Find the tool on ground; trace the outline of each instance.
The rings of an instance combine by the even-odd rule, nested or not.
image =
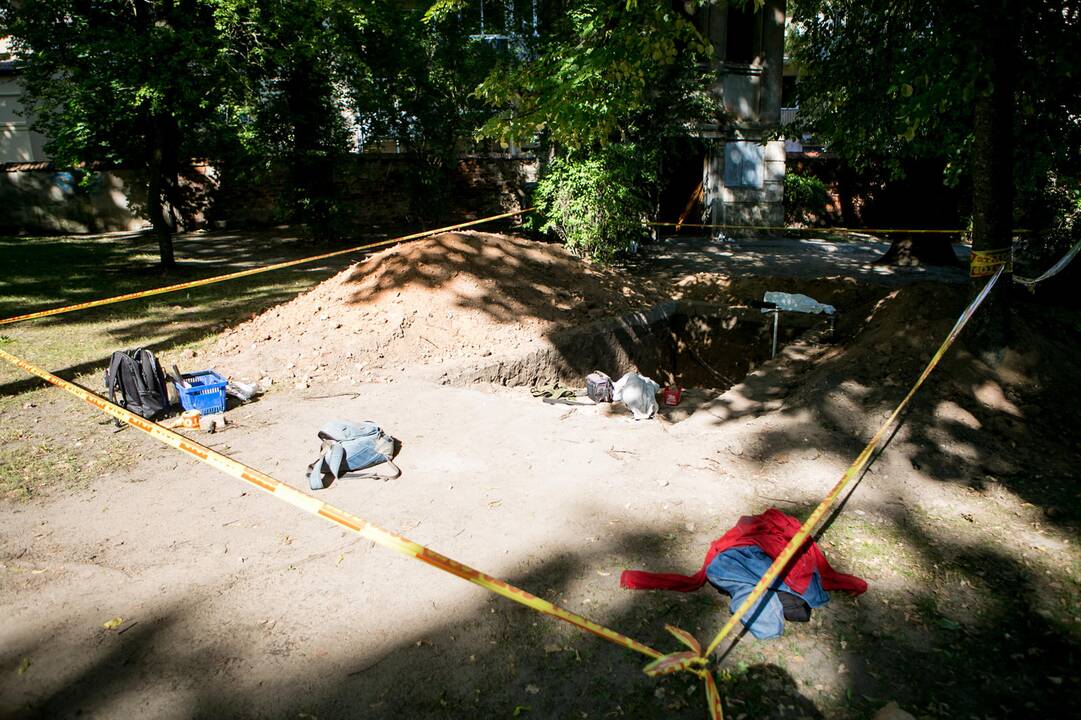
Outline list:
[[[806,314],[826,314],[830,324],[830,338],[834,335],[836,310],[833,306],[821,303],[806,295],[771,291],[766,291],[762,301],[753,301],[749,303],[752,307],[761,308],[763,314],[772,314],[772,335],[771,358],[776,358],[779,328],[779,317],[781,312],[786,312]]]
[[[683,388],[674,385],[670,385],[665,387],[662,393],[662,400],[666,406],[677,406],[680,402]]]
[[[554,399],[573,398],[577,396],[575,389],[562,386],[558,383],[553,383],[549,385],[531,387],[530,391],[533,397],[538,398],[549,398]]]
[[[171,367],[171,371],[170,378],[176,387],[189,387],[188,383],[183,379],[183,375],[180,371],[177,364],[173,363]]]

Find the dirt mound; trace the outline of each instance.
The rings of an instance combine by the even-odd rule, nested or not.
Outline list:
[[[305,382],[316,376],[364,379],[380,378],[417,365],[446,363],[501,352],[525,351],[542,345],[551,333],[600,318],[621,314],[650,305],[658,299],[656,293],[617,271],[591,267],[559,246],[500,234],[466,232],[449,233],[385,250],[349,268],[292,301],[259,315],[223,335],[215,351],[215,364],[234,376]]]
[[[974,459],[985,474],[1007,475],[1025,472],[1025,467],[1040,466],[1047,472],[1072,473],[1062,447],[1081,448],[1071,430],[1081,424],[1077,393],[1069,379],[1081,372],[1076,356],[1076,338],[1063,336],[1063,325],[1049,322],[1046,307],[1015,301],[1010,320],[1012,338],[1008,349],[987,356],[971,322],[914,402],[903,433],[919,450],[913,459],[914,466],[933,463],[939,477],[959,477],[971,472]],[[788,410],[809,409],[822,425],[868,437],[912,385],[970,299],[968,288],[927,283],[903,287],[841,320],[838,327],[841,344],[824,355],[814,369],[801,379],[786,403]]]

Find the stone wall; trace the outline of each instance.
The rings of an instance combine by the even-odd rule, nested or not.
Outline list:
[[[353,155],[337,169],[334,181],[340,185],[349,222],[359,228],[378,226],[403,227],[424,223],[473,219],[524,206],[527,185],[536,179],[536,161],[530,158],[464,157],[440,179],[422,165],[422,160],[411,155]],[[123,170],[94,172],[82,183],[73,173],[55,170],[46,163],[8,165],[0,174],[0,232],[33,234],[46,233],[88,233],[139,229],[148,225],[141,215],[144,189],[131,172]],[[240,173],[220,172],[210,165],[197,165],[184,175],[182,187],[188,212],[183,222],[188,230],[208,224],[240,227],[278,225],[287,220],[279,205],[286,175],[282,169],[271,173],[267,181]]]
[[[9,233],[51,234],[58,233],[73,234],[133,230],[143,227],[144,223],[130,208],[141,199],[131,180],[131,174],[123,170],[92,173],[87,181],[81,181],[75,173],[54,170],[46,163],[29,163],[10,166],[8,170],[0,173],[0,232]]]

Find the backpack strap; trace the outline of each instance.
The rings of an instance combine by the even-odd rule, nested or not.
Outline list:
[[[139,407],[136,398],[128,397],[128,392],[125,388],[124,377],[138,372],[131,355],[126,351],[115,351],[110,358],[110,364],[107,370],[105,380],[109,401],[138,414]],[[123,423],[118,419],[114,418],[115,427],[123,427]],[[116,391],[119,387],[121,394],[118,399]]]
[[[393,474],[384,474],[372,472],[354,474],[354,477],[361,478],[367,478],[389,480],[398,478],[402,475],[400,468],[394,463],[392,459],[388,457],[386,460],[373,467],[378,467],[382,465],[388,465],[393,469]]]
[[[137,378],[140,383],[139,391],[145,417],[151,420],[169,408],[168,394],[165,383],[163,370],[153,353],[148,349],[141,347],[136,349],[131,353],[135,361]]]
[[[307,467],[309,486],[312,490],[325,489],[335,480],[350,472],[346,462],[346,454],[345,449],[340,443],[329,441],[325,443],[325,450],[322,456]],[[353,471],[353,477],[388,480],[395,479],[401,476],[401,470],[390,457],[378,465],[389,465],[392,470],[392,474],[385,474],[373,472],[364,472],[360,473]]]
[[[345,462],[345,452],[340,443],[334,442],[323,443],[325,449],[322,455],[307,468],[310,489],[315,490],[324,489],[348,471]]]
[[[110,363],[105,376],[105,384],[107,391],[109,402],[123,406],[126,404],[123,399],[118,403],[116,397],[116,389],[119,384],[119,372],[121,364],[124,362],[124,353],[120,351],[115,351],[110,358]]]

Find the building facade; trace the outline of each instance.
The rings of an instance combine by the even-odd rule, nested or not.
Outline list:
[[[698,28],[711,41],[714,51],[710,69],[714,82],[710,92],[728,115],[726,123],[700,127],[700,136],[707,142],[703,170],[703,195],[705,222],[736,226],[783,226],[783,182],[785,170],[785,145],[778,135],[781,119],[784,55],[785,0],[765,0],[758,10],[753,2],[732,3],[727,0],[717,0],[697,10]]]
[[[0,164],[40,162],[49,159],[44,151],[45,137],[30,129],[30,119],[23,116],[23,107],[20,100],[21,88],[18,79],[16,64],[11,54],[9,38],[0,37]]]

